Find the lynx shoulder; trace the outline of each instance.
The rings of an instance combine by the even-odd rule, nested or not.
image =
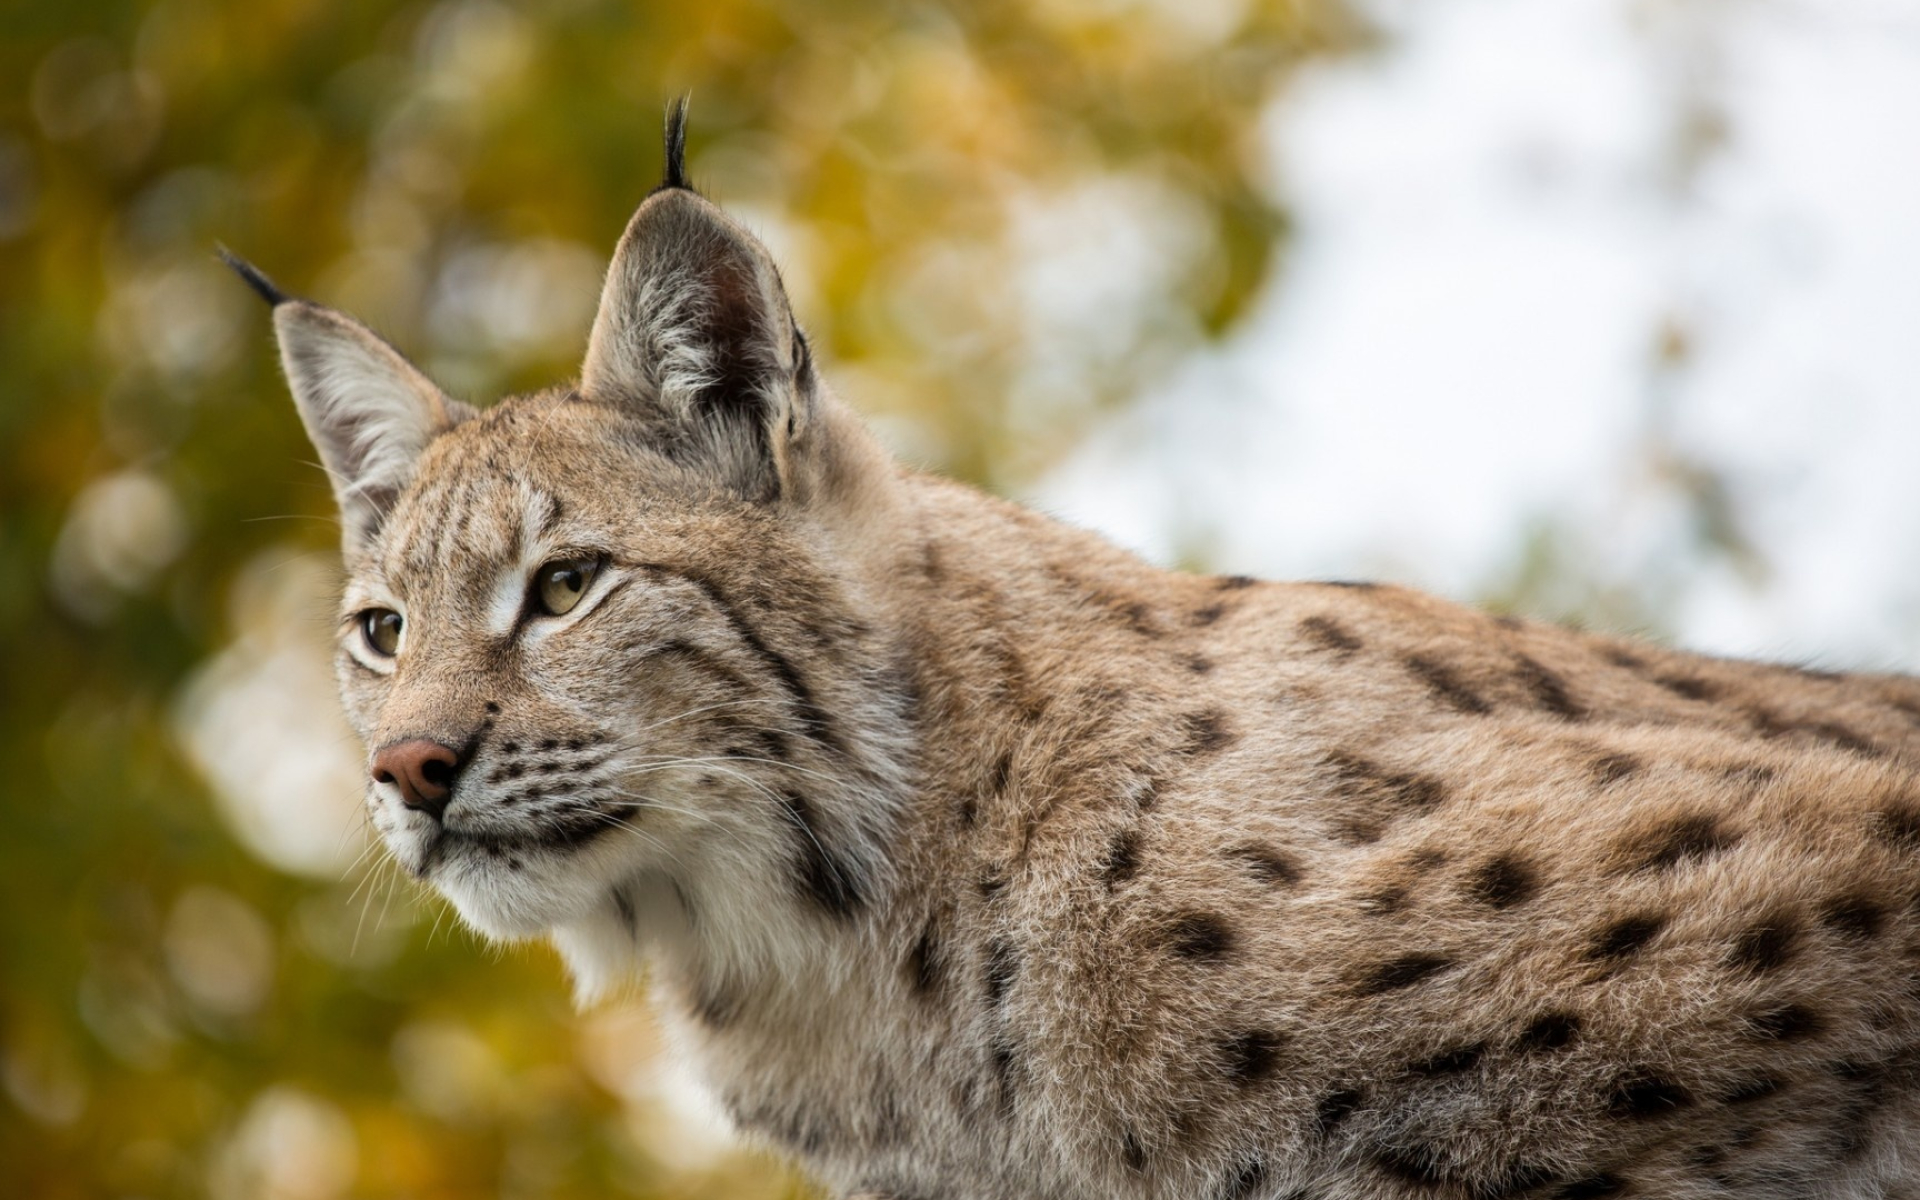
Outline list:
[[[642,204],[616,248],[578,385],[466,407],[354,320],[247,276],[269,300],[297,407],[337,488],[348,574],[337,661],[347,711],[369,750],[367,805],[393,856],[489,936],[554,940],[587,997],[616,986],[646,960],[682,1045],[742,1131],[791,1152],[839,1194],[923,1198],[1882,1197],[1920,1193],[1920,682],[1717,660],[1485,615],[1395,587],[1194,577],[1155,569],[1079,530],[892,463],[822,379],[764,248],[683,181],[674,114],[666,183]]]

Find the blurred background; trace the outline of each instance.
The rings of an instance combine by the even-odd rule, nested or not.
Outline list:
[[[608,250],[658,173],[662,102],[690,90],[694,178],[771,243],[832,380],[903,456],[1091,525],[1167,564],[1281,577],[1390,577],[1508,610],[1827,667],[1920,669],[1920,6],[1901,0],[1048,0],[894,4],[745,0],[634,7],[591,0],[448,0],[392,5],[292,0],[14,0],[0,20],[0,1008],[0,1195],[30,1197],[802,1197],[806,1185],[771,1160],[734,1150],[634,1000],[575,1015],[549,952],[483,947],[368,847],[359,813],[361,753],[337,718],[326,643],[336,572],[330,498],[276,373],[265,310],[211,258],[223,241],[295,290],[359,313],[457,394],[480,401],[574,371]]]

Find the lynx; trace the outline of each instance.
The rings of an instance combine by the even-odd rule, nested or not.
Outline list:
[[[234,266],[270,303],[290,390],[336,488],[347,573],[337,666],[347,712],[369,749],[367,807],[391,854],[490,938],[551,938],[587,1000],[648,969],[664,1021],[738,1128],[795,1156],[838,1196],[996,1199],[1920,1197],[1920,681],[1726,661],[1469,610],[1399,587],[1359,583],[1280,584],[1167,572],[1040,514],[894,464],[824,381],[763,246],[687,183],[679,107],[669,114],[665,175],[618,242],[577,383],[475,409],[450,398],[364,326]]]

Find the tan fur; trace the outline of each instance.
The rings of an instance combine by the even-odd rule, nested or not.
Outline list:
[[[891,1197],[1874,1197],[1920,1194],[1916,965],[1920,950],[1920,683],[1716,660],[1485,615],[1398,588],[1193,577],[1154,569],[1084,533],[954,484],[897,469],[817,378],[764,252],[702,199],[670,187],[643,205],[615,260],[583,385],[425,417],[437,432],[392,503],[351,535],[340,674],[349,712],[371,748],[427,736],[464,754],[445,831],[376,783],[368,802],[395,855],[490,935],[553,937],[589,996],[616,986],[646,960],[682,1046],[742,1129],[794,1154],[838,1192]],[[544,562],[605,556],[588,601],[561,618],[527,613],[527,581]],[[370,661],[355,616],[370,606],[402,612],[406,639],[392,662]],[[298,311],[281,310],[290,363],[312,358]],[[331,419],[301,397],[325,453]]]

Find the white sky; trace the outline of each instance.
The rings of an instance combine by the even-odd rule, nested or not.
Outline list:
[[[1466,599],[1509,574],[1527,528],[1554,521],[1585,573],[1659,597],[1678,640],[1701,649],[1856,666],[1920,669],[1920,5],[1907,0],[1701,0],[1688,4],[1593,0],[1405,0],[1372,8],[1390,36],[1382,52],[1329,65],[1274,102],[1268,123],[1272,187],[1293,205],[1300,230],[1288,268],[1245,329],[1093,440],[1031,496],[1043,506],[1166,561],[1198,547],[1216,567],[1275,577],[1386,576]],[[1675,491],[1650,468],[1645,439],[1657,427],[1680,456],[1717,467],[1768,570],[1752,578],[1697,550]],[[1676,122],[1691,97],[1721,113],[1726,138],[1690,178],[1676,171]],[[1687,328],[1693,353],[1677,373],[1654,369],[1658,332],[1670,318]]]

